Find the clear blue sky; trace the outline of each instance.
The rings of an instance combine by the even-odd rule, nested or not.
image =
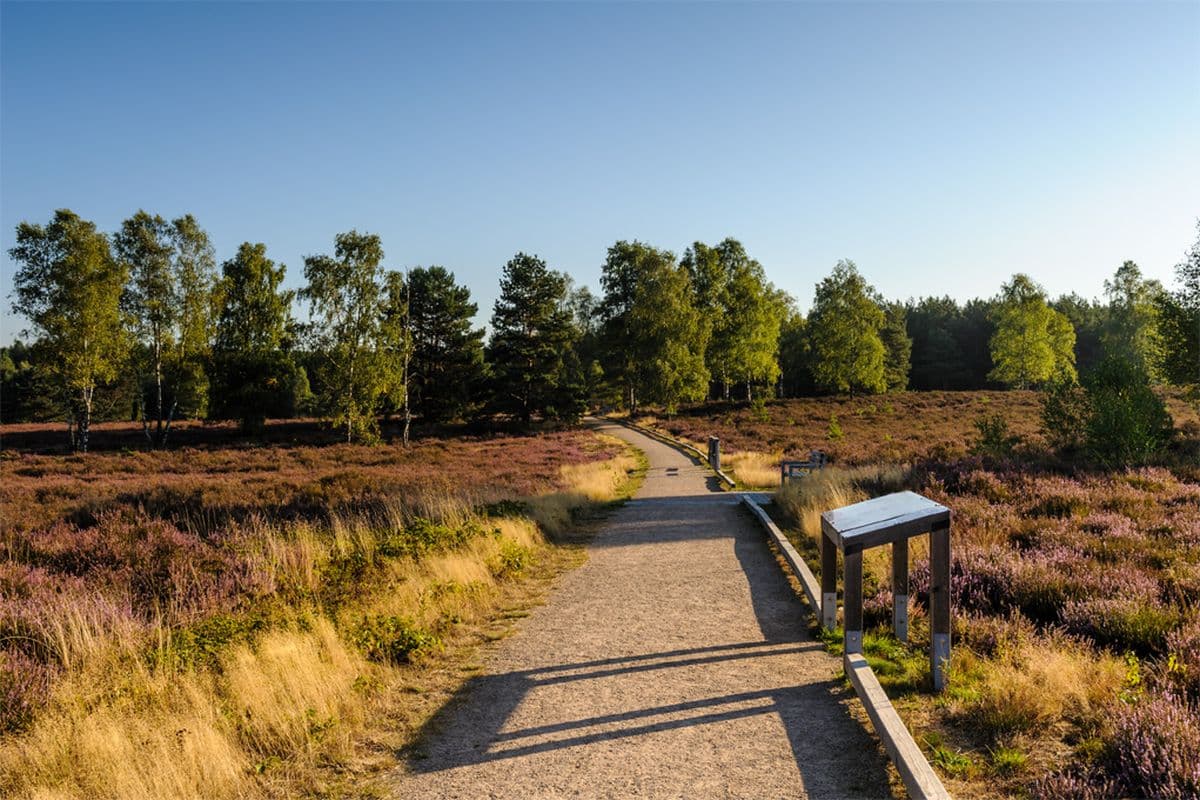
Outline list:
[[[390,267],[444,264],[470,286],[487,320],[503,263],[518,249],[533,252],[595,288],[607,245],[635,237],[680,252],[692,241],[736,236],[766,267],[771,278],[808,307],[815,282],[842,257],[851,258],[885,296],[991,296],[1013,271],[1028,271],[1051,291],[1099,295],[1103,280],[1126,258],[1165,282],[1195,236],[1200,206],[1200,1],[1183,3],[655,4],[4,4],[0,8],[0,239],[6,252],[18,221],[46,222],[57,207],[68,207],[111,231],[139,206],[168,217],[191,211],[210,232],[223,260],[244,240],[264,242],[298,287],[305,254],[330,251],[335,233],[352,228],[381,233]],[[24,327],[7,309],[14,263],[3,255],[1,341]]]

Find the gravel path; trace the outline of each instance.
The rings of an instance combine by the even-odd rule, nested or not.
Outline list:
[[[712,474],[672,448],[622,426],[603,424],[602,429],[643,449],[652,468],[636,498],[617,511],[590,545],[588,563],[563,577],[545,604],[485,655],[486,674],[473,679],[436,720],[433,733],[391,786],[397,798],[499,798],[626,797],[817,798],[890,797],[884,761],[873,738],[847,712],[851,695],[837,679],[840,663],[807,635],[807,614],[735,494],[714,492]]]

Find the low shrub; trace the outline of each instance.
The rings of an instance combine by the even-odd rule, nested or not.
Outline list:
[[[1178,610],[1155,603],[1123,598],[1101,598],[1067,602],[1062,608],[1062,622],[1067,631],[1088,637],[1098,645],[1110,647],[1117,651],[1131,650],[1142,655],[1162,653],[1167,648],[1167,635],[1181,623],[1181,616]]]
[[[49,689],[50,671],[47,665],[15,650],[0,651],[0,735],[22,731],[32,720],[35,712],[43,706]]]
[[[1116,466],[1144,463],[1162,451],[1171,438],[1173,427],[1172,419],[1163,400],[1152,390],[1149,375],[1134,365],[1116,358],[1109,358],[1102,362],[1085,380],[1091,410],[1086,427],[1087,449],[1091,455],[1107,465]]]
[[[393,615],[364,615],[352,629],[349,638],[369,660],[381,663],[407,663],[420,651],[440,645],[440,639],[434,634],[419,627],[409,618]]]
[[[1001,458],[1011,457],[1016,447],[1021,442],[1020,437],[1012,435],[1009,430],[1008,421],[999,413],[981,417],[974,422],[979,436],[971,447],[973,454]]]
[[[1110,800],[1121,795],[1117,782],[1095,771],[1074,769],[1069,769],[1053,773],[1037,780],[1029,788],[1028,796],[1042,800]]]
[[[1144,698],[1138,702],[1124,706],[1114,722],[1112,743],[1116,777],[1129,794],[1165,800],[1188,800],[1200,796],[1200,708],[1181,699],[1166,694]]]
[[[489,568],[494,576],[500,580],[511,580],[520,576],[532,562],[533,554],[530,548],[510,540],[504,540],[495,556],[490,560]]]
[[[1087,392],[1077,383],[1073,381],[1060,380],[1049,385],[1042,394],[1041,420],[1043,437],[1054,449],[1066,452],[1074,452],[1083,448],[1087,437],[1087,426],[1092,412]]]

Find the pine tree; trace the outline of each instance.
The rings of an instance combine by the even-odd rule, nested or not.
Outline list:
[[[296,411],[292,393],[297,367],[290,353],[292,320],[291,313],[294,291],[280,289],[286,268],[267,258],[265,244],[242,243],[235,257],[224,262],[219,290],[221,299],[213,351],[213,415],[219,418],[237,418],[246,432],[260,432],[267,416],[289,416]]]
[[[885,380],[888,391],[902,391],[908,388],[912,346],[912,341],[907,332],[907,309],[902,303],[882,303],[885,316],[884,324],[880,331],[880,337],[885,349]]]
[[[492,335],[488,350],[488,362],[491,368],[493,407],[499,412],[513,415],[528,425],[534,415],[576,417],[581,409],[581,386],[573,379],[571,357],[576,334],[567,300],[567,279],[561,274],[550,270],[542,259],[519,252],[505,265],[500,283],[501,293],[495,304],[491,323]]]
[[[446,421],[466,415],[472,410],[483,376],[483,330],[473,328],[472,321],[478,306],[470,300],[470,289],[455,283],[454,275],[441,266],[414,269],[409,272],[409,309],[413,346],[411,365],[410,398],[414,408],[427,421]]]

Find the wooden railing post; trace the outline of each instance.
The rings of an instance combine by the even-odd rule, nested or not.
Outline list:
[[[950,524],[948,520],[930,531],[930,571],[931,653],[932,684],[935,691],[942,691],[945,686],[945,671],[950,657],[951,647],[951,604],[950,587],[951,565],[950,540]]]
[[[708,440],[708,458],[710,466],[717,472],[721,472],[721,464],[720,441],[719,437],[715,436],[710,436]]]
[[[908,637],[908,539],[900,539],[892,542],[892,586],[894,602],[893,619],[895,635],[902,642],[906,642]]]
[[[844,552],[843,557],[844,570],[843,597],[844,654],[862,653],[863,618],[862,549]]]
[[[821,607],[822,623],[826,630],[832,630],[836,629],[837,607],[837,546],[829,535],[823,531],[821,538]]]

